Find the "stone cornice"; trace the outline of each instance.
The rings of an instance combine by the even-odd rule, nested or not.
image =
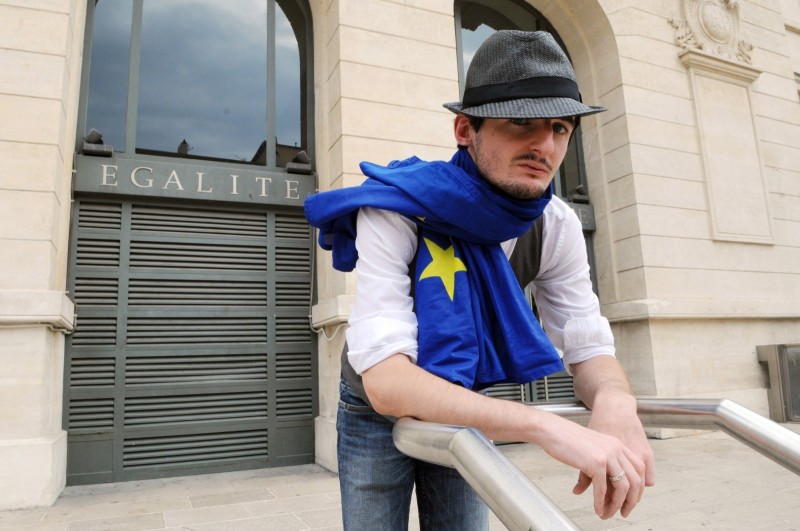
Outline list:
[[[760,319],[800,319],[800,301],[773,301],[759,300],[755,301],[703,300],[685,300],[641,299],[602,305],[602,313],[613,323],[655,320]],[[342,295],[322,300],[312,308],[312,324],[316,327],[327,327],[346,323],[353,308],[354,295]]]
[[[642,299],[602,305],[602,312],[610,322],[615,323],[656,320],[697,320],[720,319],[728,320],[735,319],[800,319],[800,301],[734,300],[684,300]]]
[[[694,50],[685,50],[679,54],[681,62],[690,70],[701,70],[705,72],[715,74],[721,77],[737,80],[746,84],[752,83],[759,77],[762,71],[749,65],[733,61],[722,57],[714,56]]]
[[[45,326],[55,331],[69,333],[74,329],[75,321],[75,305],[65,292],[57,291],[22,291],[0,290],[0,329],[12,327],[30,327]]]
[[[313,327],[322,327],[339,325],[347,322],[352,311],[355,297],[352,295],[341,295],[334,297],[320,300],[317,304],[313,306],[311,319]]]

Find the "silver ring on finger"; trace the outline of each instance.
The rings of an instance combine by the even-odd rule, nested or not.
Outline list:
[[[617,482],[621,480],[625,477],[625,471],[623,470],[618,474],[613,476],[609,476],[608,479],[612,482]]]

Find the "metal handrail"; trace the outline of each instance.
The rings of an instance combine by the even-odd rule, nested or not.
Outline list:
[[[638,415],[645,427],[697,429],[720,429],[796,474],[800,475],[800,435],[730,400],[724,399],[699,400],[695,399],[640,399],[638,401]],[[584,424],[588,422],[591,411],[579,402],[534,405],[532,406]]]
[[[510,531],[529,531],[534,529],[543,531],[576,530],[581,529],[534,484],[478,430],[471,428],[447,426],[403,417],[396,423],[393,433],[394,443],[401,452],[415,458],[456,469],[482,498]],[[644,426],[698,429],[720,429],[800,476],[800,436],[770,420],[730,400],[656,399],[638,399],[638,414]],[[579,402],[536,404],[531,406],[583,424],[588,422],[591,411]]]

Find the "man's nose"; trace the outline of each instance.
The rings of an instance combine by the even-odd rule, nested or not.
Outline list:
[[[537,127],[532,131],[529,143],[530,150],[544,155],[548,155],[553,152],[554,146],[554,133],[551,126],[542,124]]]

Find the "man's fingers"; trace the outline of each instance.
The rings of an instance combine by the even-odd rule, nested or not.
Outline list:
[[[608,473],[606,480],[608,491],[606,498],[606,503],[600,516],[605,519],[612,517],[616,512],[620,510],[629,499],[632,491],[629,476],[631,472],[631,466],[627,463],[623,464],[619,463],[616,465],[609,464],[607,469]]]
[[[607,485],[608,481],[604,473],[596,473],[592,479],[594,499],[594,507],[596,514],[602,518],[608,518],[605,515],[607,506],[606,499],[609,492]]]
[[[629,478],[631,484],[631,488],[636,494],[634,505],[640,501],[643,495],[646,484],[646,479],[647,471],[652,467],[649,467],[632,451],[626,448],[625,452],[635,475]]]
[[[633,472],[629,481],[628,491],[627,491],[620,509],[621,517],[627,517],[640,500],[642,495],[642,489],[636,485],[640,483],[640,478]]]
[[[655,464],[654,453],[649,453],[645,462],[646,469],[645,478],[645,486],[650,487],[654,486],[656,479]]]
[[[627,489],[624,494],[623,501],[618,508],[615,504],[614,509],[619,508],[622,517],[627,517],[635,507],[641,499],[644,493],[646,469],[644,462],[631,452],[626,449],[626,456],[629,460],[624,464],[625,475],[624,479],[617,482],[609,480],[611,487],[619,491],[621,496],[623,489]],[[624,480],[627,485],[622,484]]]
[[[573,493],[577,495],[581,494],[586,491],[586,490],[592,483],[591,478],[584,473],[580,471],[578,481],[573,489]]]

